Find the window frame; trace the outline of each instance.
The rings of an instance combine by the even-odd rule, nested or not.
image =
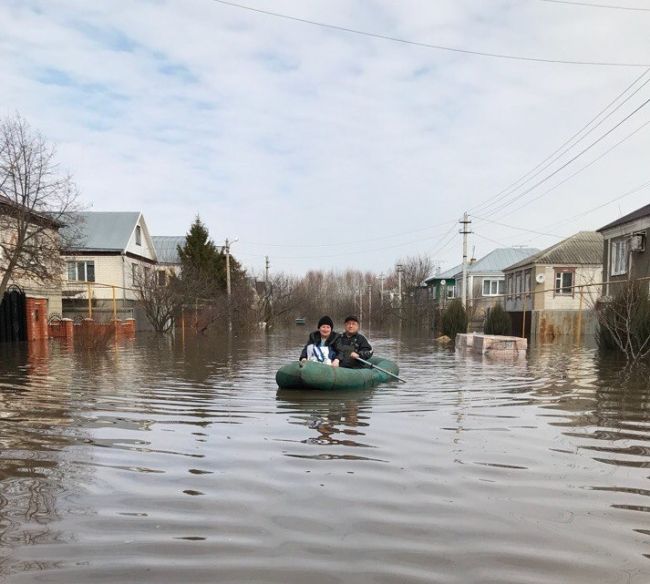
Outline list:
[[[618,276],[627,274],[629,261],[629,240],[625,238],[615,240],[611,241],[610,248],[610,276]]]
[[[135,231],[135,243],[138,247],[142,245],[142,233],[141,226],[137,224]]]
[[[92,283],[96,282],[95,260],[67,260],[66,265],[67,277],[69,282],[88,282]],[[83,278],[79,278],[80,272],[80,267],[83,266]],[[92,278],[89,278],[89,267],[92,267]],[[70,278],[72,268],[74,271],[74,278]]]
[[[571,297],[575,297],[576,275],[576,268],[554,268],[554,285],[553,292],[554,296]],[[567,286],[562,277],[570,273],[571,280],[570,284]],[[568,287],[568,292],[564,291]],[[559,280],[559,288],[558,285],[558,278]]]
[[[490,297],[503,296],[505,293],[505,278],[497,279],[499,278],[482,278],[482,297]],[[486,294],[486,284],[488,284],[488,291]]]

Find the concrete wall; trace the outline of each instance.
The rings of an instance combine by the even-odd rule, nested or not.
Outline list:
[[[578,330],[579,325],[581,330],[581,339],[593,339],[597,331],[597,320],[592,310],[543,310],[541,311],[534,311],[530,314],[531,320],[531,328],[530,332],[531,338],[542,342],[546,342],[561,338],[572,338],[577,340]]]

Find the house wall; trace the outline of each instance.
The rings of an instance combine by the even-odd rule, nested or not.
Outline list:
[[[144,257],[155,262],[156,258],[156,255],[154,246],[148,232],[143,216],[140,215],[137,226],[140,226],[142,235],[141,240],[141,245],[136,245],[136,225],[132,232],[125,250],[128,255],[128,253]]]
[[[93,255],[79,254],[65,256],[65,261],[93,261],[95,266],[95,282],[68,281],[67,264],[64,268],[63,281],[64,296],[78,298],[88,298],[88,286],[90,286],[93,297],[98,300],[113,300],[113,285],[115,289],[115,295],[118,300],[134,301],[137,297],[134,290],[133,265],[138,266],[138,270],[154,267],[151,263],[119,254],[111,255]]]
[[[604,238],[603,273],[605,283],[602,290],[605,296],[610,296],[615,294],[618,282],[624,282],[630,279],[650,277],[650,217],[646,217],[602,232]],[[645,252],[628,252],[628,268],[627,273],[619,275],[612,275],[612,266],[611,259],[612,243],[620,240],[629,238],[636,233],[645,234]]]
[[[602,266],[598,265],[579,266],[559,265],[544,265],[526,266],[520,270],[508,271],[506,276],[516,277],[518,273],[522,275],[527,269],[531,269],[531,280],[532,294],[520,293],[509,294],[508,282],[506,290],[506,310],[510,312],[530,311],[567,310],[578,310],[581,306],[580,289],[574,289],[571,295],[555,294],[555,274],[557,269],[575,270],[574,285],[596,284],[602,281]],[[600,295],[600,287],[596,285],[582,288],[582,308],[586,309],[594,306],[596,301]],[[543,275],[543,283],[537,281],[539,274]]]
[[[486,274],[473,274],[468,276],[468,282],[469,286],[468,291],[469,294],[468,303],[471,307],[470,316],[474,324],[484,320],[488,309],[498,304],[503,304],[505,297],[504,295],[490,296],[483,296],[483,283],[484,279],[495,280],[504,280],[504,275]]]

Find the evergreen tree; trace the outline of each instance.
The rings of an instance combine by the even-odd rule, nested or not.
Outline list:
[[[225,254],[217,248],[209,236],[208,230],[197,215],[186,236],[186,240],[184,246],[177,246],[182,268],[182,278],[185,283],[193,288],[197,296],[206,295],[211,296],[220,291],[225,290],[226,286],[226,261]]]
[[[467,332],[468,318],[465,308],[464,308],[460,299],[453,299],[447,306],[442,315],[442,330],[443,334],[450,337],[454,342],[457,334]]]
[[[508,336],[512,334],[512,324],[510,314],[506,312],[501,304],[497,304],[491,308],[485,322],[484,329],[485,334],[500,335]]]

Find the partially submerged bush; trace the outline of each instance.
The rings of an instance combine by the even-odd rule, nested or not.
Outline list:
[[[604,351],[614,351],[623,354],[629,363],[635,363],[650,356],[650,299],[648,295],[647,286],[633,281],[620,290],[613,299],[600,303],[596,310],[600,326],[598,340],[600,349]]]
[[[467,331],[468,319],[466,311],[460,299],[451,300],[442,314],[442,333],[454,340],[455,340],[457,333],[464,333]]]
[[[508,336],[512,334],[512,323],[510,315],[506,312],[501,304],[497,304],[490,309],[485,322],[484,329],[485,334],[498,335],[503,335]]]

